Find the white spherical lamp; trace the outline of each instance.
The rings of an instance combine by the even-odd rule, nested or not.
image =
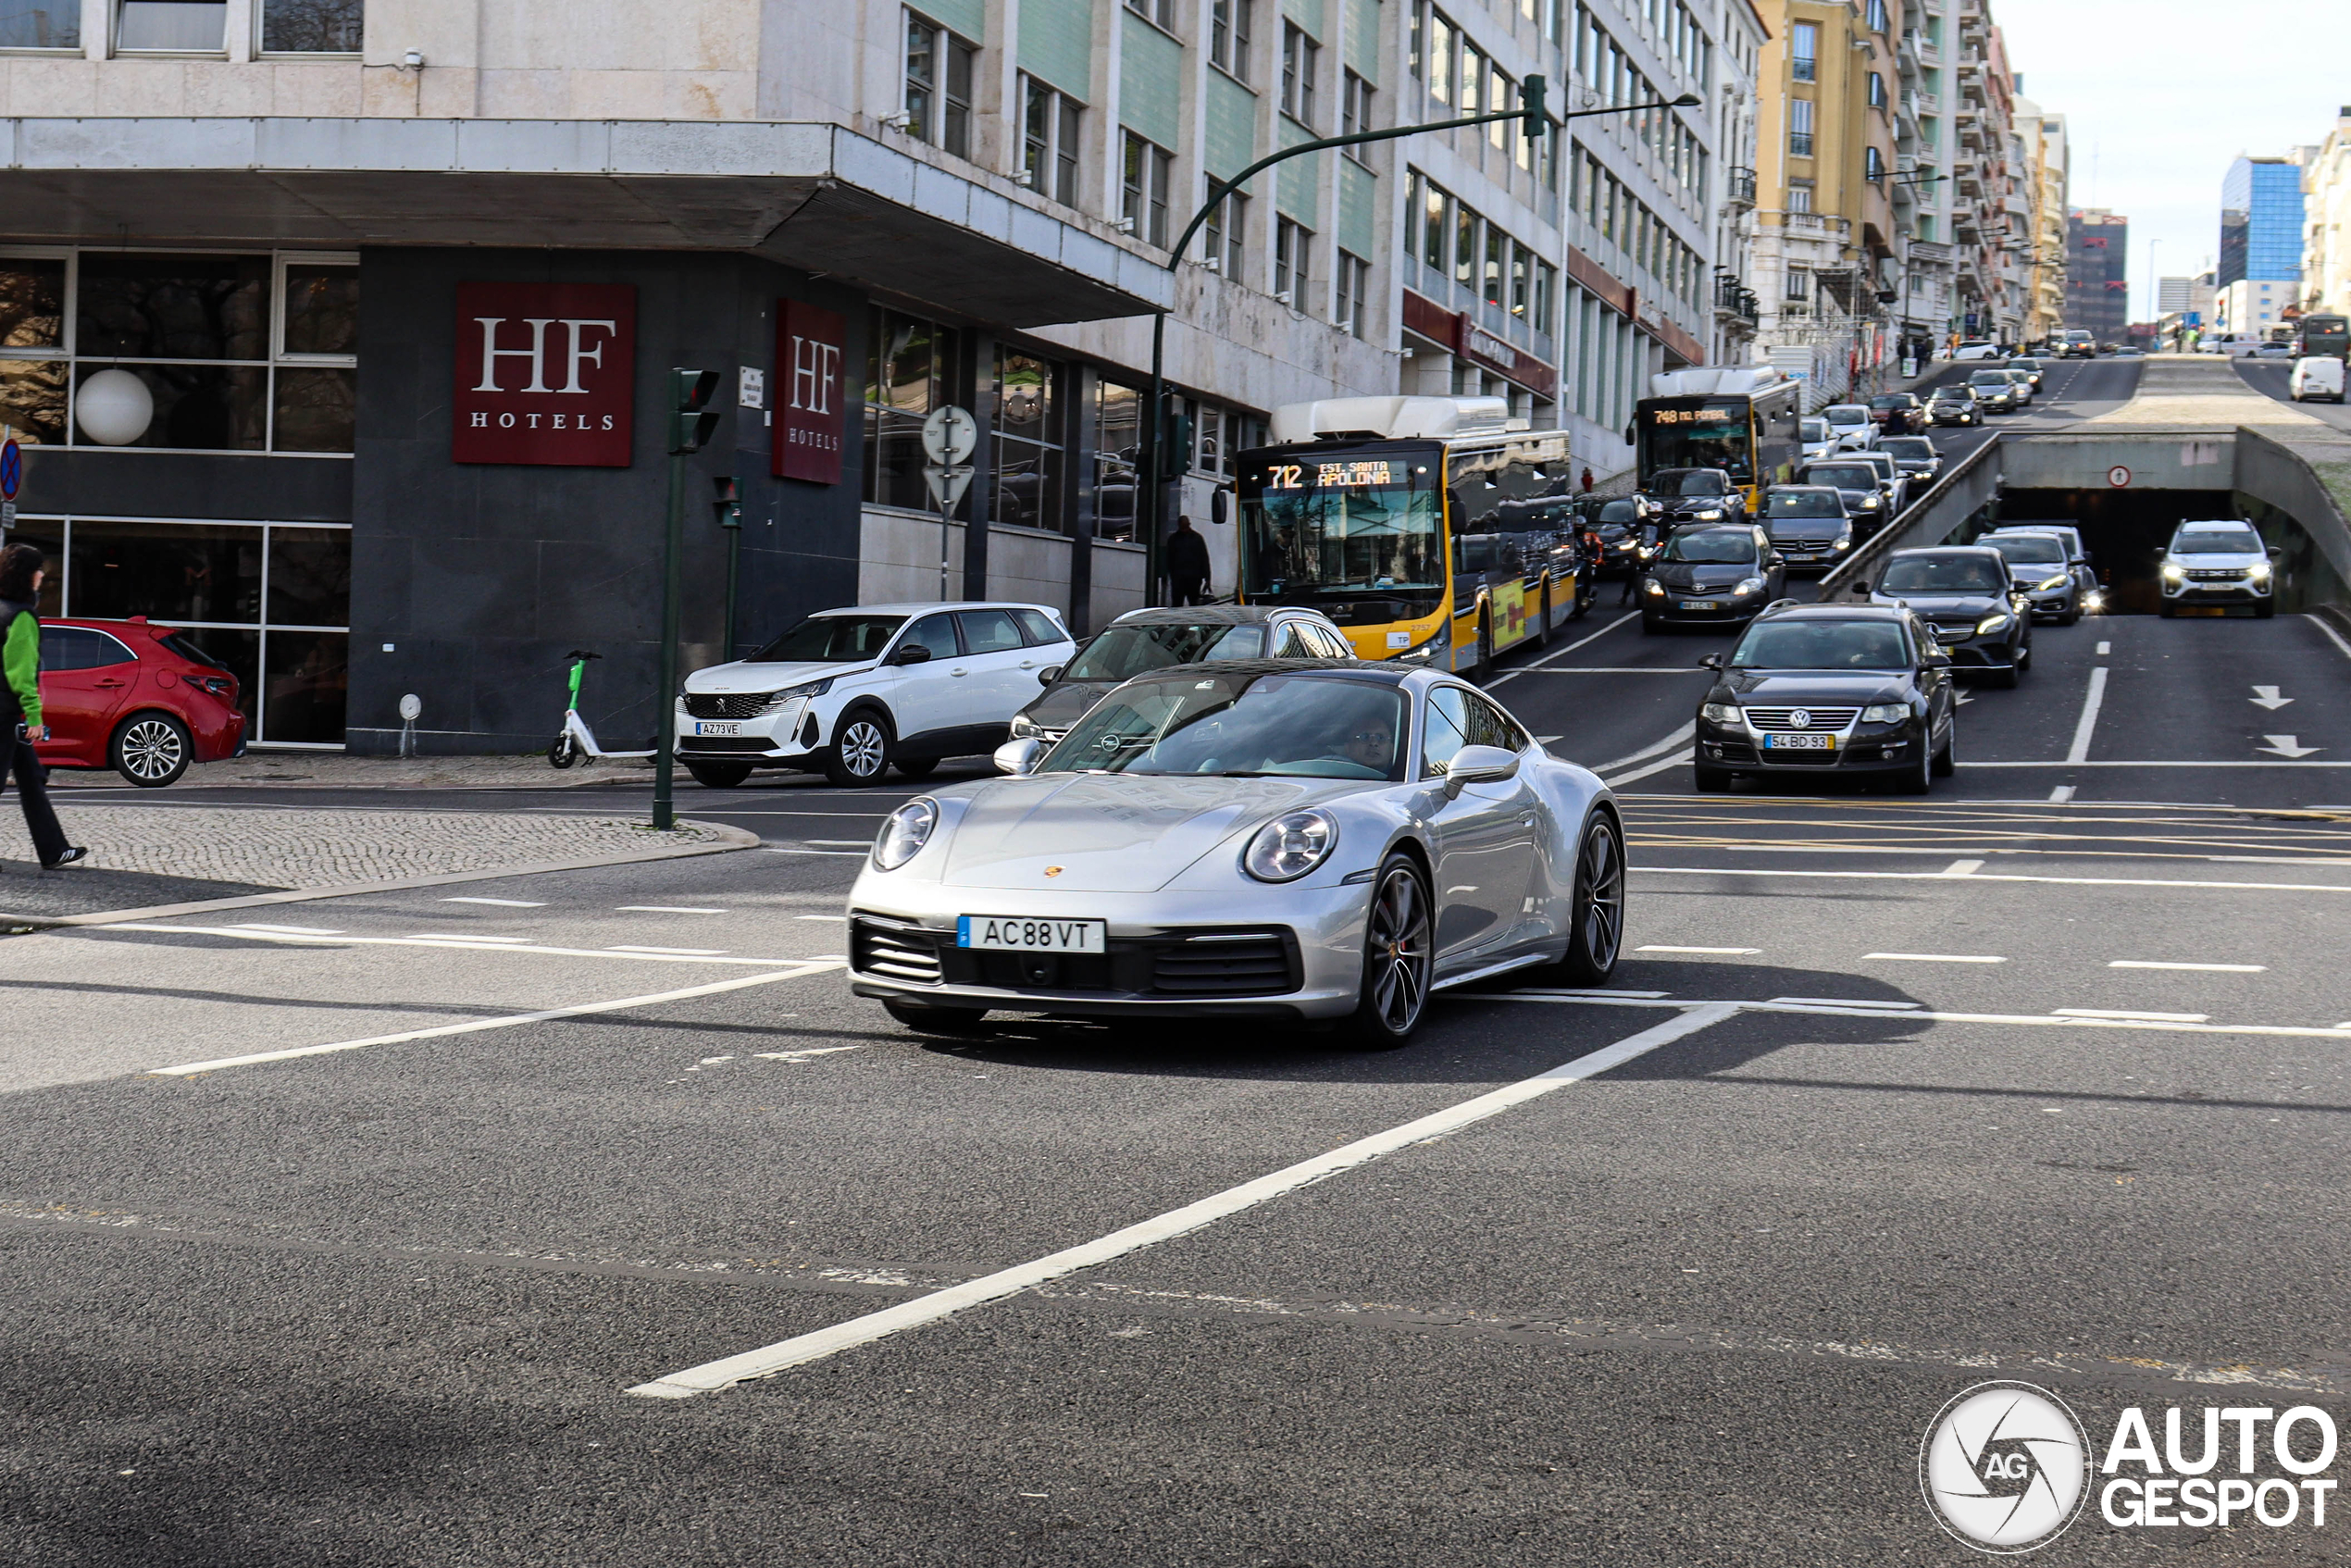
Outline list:
[[[131,371],[110,367],[92,375],[80,385],[75,397],[75,415],[84,435],[100,445],[119,446],[133,442],[146,432],[154,415],[154,397],[145,383]]]

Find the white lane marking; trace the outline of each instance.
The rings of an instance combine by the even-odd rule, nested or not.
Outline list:
[[[613,1012],[715,994],[794,978],[832,969],[833,964],[808,964],[771,973],[745,977],[664,992],[480,1019],[388,1035],[149,1069],[152,1076],[183,1076],[408,1041],[516,1027],[526,1024]]]
[[[803,915],[794,917],[800,921],[840,923],[846,924],[848,917],[844,915]]]
[[[2100,641],[2096,646],[2095,653],[2096,656],[2107,656],[2110,654],[2111,645],[2110,641]]]
[[[616,906],[616,912],[638,912],[711,915],[728,914],[728,910],[710,907],[635,905],[631,906]]]
[[[1822,1016],[1864,1016],[1943,1023],[2026,1027],[2121,1029],[2193,1034],[2343,1039],[2351,1023],[2328,1027],[2241,1024],[2190,1023],[2042,1014],[1998,1014],[1925,1010],[1903,1011],[1917,1004],[1851,1002],[1831,1004],[1742,1001],[1724,1003],[1741,1012]],[[1480,1000],[1568,1005],[1610,1005],[1640,1008],[1692,1007],[1687,1001],[1652,1002],[1628,997],[1523,990],[1480,993]]]
[[[1695,753],[1693,748],[1662,759],[1629,772],[1603,778],[1603,782],[1612,789],[1663,771],[1667,769],[1694,762]]]
[[[2101,666],[2094,668],[2091,674],[2084,701],[2065,762],[2078,765],[2086,761],[2091,741],[2108,678],[2108,667]]]
[[[1623,998],[1648,1002],[1670,997],[1673,993],[1659,990],[1628,990],[1588,989],[1545,988],[1522,988],[1531,993],[1590,999],[1608,999]]]
[[[1948,877],[1965,877],[1972,876],[1982,869],[1985,862],[1980,858],[1956,860],[1944,869],[1943,875]]]
[[[2351,643],[2347,643],[2325,620],[2316,616],[2306,616],[2347,658],[2351,658]]]
[[[532,939],[518,937],[434,932],[408,933],[407,940],[419,941],[493,944],[503,945],[507,944],[529,943]]]
[[[1971,769],[2068,768],[2074,767],[2143,769],[2161,768],[2279,769],[2312,770],[2351,767],[2350,762],[2260,761],[2181,761],[2153,759],[2120,761],[1959,761],[1959,767]]]
[[[711,950],[627,944],[620,944],[605,948],[606,952],[697,957],[715,957],[724,955],[728,950]]]
[[[2251,689],[2256,694],[2247,701],[2271,711],[2293,703],[2295,699],[2280,696],[2280,688],[2274,685],[2255,685]]]
[[[1529,666],[1518,673],[1571,674],[1713,675],[1711,670],[1694,666]]]
[[[1663,945],[1643,945],[1635,951],[1646,952],[1710,955],[1743,955],[1759,953],[1760,950],[1745,947],[1714,947]]]
[[[1594,772],[1603,774],[1651,758],[1661,753],[1687,747],[1694,741],[1695,725],[1694,720],[1658,740],[1650,743],[1631,753],[1595,767]]]
[[[1076,1247],[769,1346],[675,1372],[628,1388],[629,1394],[653,1398],[687,1398],[809,1363],[1023,1291],[1077,1271],[1167,1241],[1412,1145],[1443,1137],[1636,1058],[1730,1017],[1737,1011],[1735,1003],[1716,1003],[1698,1008],[1529,1078],[1368,1137]]]
[[[545,907],[544,902],[489,897],[448,897],[438,901],[453,902],[517,908],[531,908]]]
[[[757,1059],[799,1063],[827,1055],[866,1049],[872,1042],[862,1042],[857,1044],[773,1052],[751,1053]]]
[[[1880,960],[1912,962],[1972,964],[1991,964],[2008,962],[2007,957],[1992,955],[1963,955],[1883,952],[1874,952],[1863,955],[1864,961]]]
[[[252,923],[239,923],[237,929],[256,932],[300,936],[321,937],[340,936],[345,933],[341,929],[284,925]]]
[[[2281,865],[2351,865],[2351,859],[2306,856],[2209,855],[2201,858],[2210,862],[2222,863]]]
[[[1847,999],[1796,996],[1781,996],[1770,999],[1773,1002],[1785,1004],[1869,1008],[1873,1009],[1916,1009],[1923,1004],[1911,1001],[1871,999]]]
[[[822,857],[864,858],[867,852],[862,850],[856,851],[808,849],[773,845],[762,845],[766,852]]]
[[[2021,883],[2048,885],[2196,888],[2233,890],[2312,891],[2351,893],[2351,885],[2264,883],[2172,879],[2066,877],[1983,873],[1965,879],[1974,883]],[[1847,871],[1735,868],[1677,867],[1636,865],[1627,868],[1636,874],[1859,879],[1953,880],[1937,872]]]
[[[2047,800],[2051,803],[2064,803],[2071,802],[2076,792],[2076,785],[2059,785],[2052,789]]]
[[[2209,963],[2118,960],[2109,962],[2108,966],[2115,968],[2229,973],[2266,973],[2267,965]]]
[[[2073,1008],[2052,1009],[2056,1016],[2115,1019],[2137,1021],[2198,1023],[2208,1022],[2210,1015],[2203,1014],[2185,1014],[2145,1011]]]
[[[871,840],[811,840],[801,841],[808,845],[822,848],[845,848],[862,851],[871,848]]]
[[[2293,734],[2272,734],[2262,737],[2269,744],[2254,749],[2289,759],[2300,759],[2326,748],[2300,746],[2297,742],[2297,737]]]
[[[1636,609],[1620,617],[1582,639],[1561,648],[1559,652],[1533,664],[1510,670],[1496,678],[1487,689],[1499,685],[1531,669],[1542,667],[1552,660],[1564,656],[1633,620],[1637,619],[1641,612]]]
[[[814,955],[810,957],[689,955],[685,951],[652,950],[580,949],[516,942],[509,938],[421,938],[312,937],[227,927],[193,927],[154,922],[126,922],[97,928],[107,931],[131,930],[225,936],[257,941],[291,944],[323,943],[338,947],[368,946],[413,947],[445,951],[459,950],[606,959],[616,957],[652,963],[695,963],[759,966],[798,964],[833,955]]]

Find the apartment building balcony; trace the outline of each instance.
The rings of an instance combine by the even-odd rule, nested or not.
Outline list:
[[[1760,298],[1736,277],[1725,274],[1715,279],[1714,309],[1718,318],[1740,320],[1752,325],[1760,322]]]
[[[1843,238],[1850,235],[1852,226],[1850,220],[1835,215],[1792,211],[1760,215],[1767,224],[1777,224],[1791,235],[1810,238]]]
[[[1906,71],[1915,71],[1922,64],[1920,51],[1921,35],[1915,28],[1907,28],[1900,34],[1897,46],[1897,64]]]
[[[1758,190],[1756,171],[1750,168],[1734,166],[1726,171],[1724,199],[1726,205],[1735,209],[1751,209],[1756,205]]]

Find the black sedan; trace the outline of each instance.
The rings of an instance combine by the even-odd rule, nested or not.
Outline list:
[[[1858,536],[1864,540],[1876,533],[1894,514],[1893,499],[1877,466],[1851,456],[1817,461],[1798,470],[1796,480],[1802,486],[1831,487],[1839,492],[1848,514],[1855,519]]]
[[[2005,370],[1978,370],[1971,375],[1968,384],[1973,389],[1979,408],[1988,413],[2013,413],[2023,405],[2017,388]]]
[[[1949,777],[1956,761],[1955,695],[1948,673],[1949,658],[1920,618],[1899,606],[1785,604],[1756,618],[1729,657],[1710,654],[1701,664],[1722,672],[1703,698],[1697,714],[1693,783],[1699,791],[1720,791],[1735,778],[1832,773],[1878,776],[1906,793],[1926,793],[1934,777]]]
[[[1676,531],[1652,559],[1640,596],[1644,633],[1654,634],[1671,626],[1735,625],[1746,622],[1785,592],[1785,567],[1762,528],[1752,525],[1695,525]]]
[[[1882,441],[1879,449],[1892,457],[1897,468],[1910,479],[1913,495],[1923,494],[1940,473],[1945,461],[1929,436],[1892,436]]]
[[[2031,662],[2031,618],[2024,601],[2013,592],[2009,565],[1998,550],[1984,546],[1948,546],[1895,552],[1887,558],[1883,576],[1874,586],[1857,581],[1855,591],[1869,591],[1872,604],[1911,610],[1933,628],[1936,639],[1949,655],[1954,672],[1986,675],[1994,685],[2013,689]]]
[[[1963,383],[1937,387],[1928,400],[1926,417],[1934,426],[1955,425],[1968,428],[1983,423],[1984,411],[1972,386]]]
[[[1725,469],[1695,467],[1663,469],[1652,473],[1641,487],[1641,494],[1662,511],[1669,528],[1693,523],[1746,522],[1748,512],[1745,495]]]
[[[1765,527],[1773,545],[1790,572],[1807,568],[1826,571],[1847,557],[1857,542],[1854,524],[1839,491],[1830,486],[1792,485],[1773,487],[1767,492]]]

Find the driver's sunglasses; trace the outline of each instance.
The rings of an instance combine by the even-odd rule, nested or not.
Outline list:
[[[1354,733],[1350,738],[1351,741],[1379,744],[1389,743],[1393,738],[1392,732],[1377,730],[1366,730]]]

